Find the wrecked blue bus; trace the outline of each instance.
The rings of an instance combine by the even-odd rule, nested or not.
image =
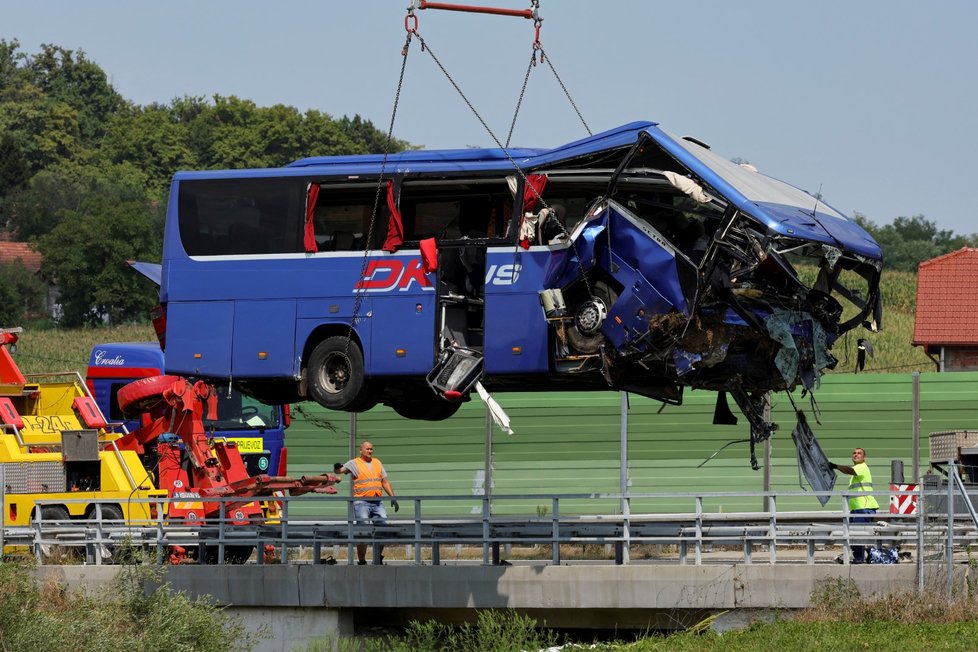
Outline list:
[[[279,169],[178,172],[173,179],[166,220],[157,330],[166,348],[166,372],[228,382],[269,404],[313,400],[334,410],[364,411],[381,402],[408,418],[438,420],[451,416],[479,380],[488,391],[616,388],[678,405],[686,387],[718,391],[718,416],[732,395],[760,440],[772,430],[762,417],[765,392],[815,386],[822,371],[835,366],[831,345],[854,327],[879,328],[882,319],[880,298],[881,248],[864,229],[817,197],[719,155],[697,139],[673,135],[652,122],[636,122],[552,149],[467,149],[306,158]]]

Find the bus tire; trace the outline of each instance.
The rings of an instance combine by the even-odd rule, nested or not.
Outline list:
[[[586,354],[593,354],[598,352],[606,337],[599,330],[592,334],[586,334],[579,332],[576,322],[567,329],[567,339],[571,346],[576,352]],[[593,296],[586,299],[596,298],[601,300],[609,312],[619,296],[605,281],[596,281],[593,286]],[[576,306],[575,311],[580,307]]]
[[[120,408],[126,415],[137,414],[148,411],[161,399],[163,392],[181,379],[177,376],[167,375],[160,375],[140,379],[126,385],[117,392],[117,400]]]
[[[324,340],[317,345],[310,356],[307,372],[307,379],[310,397],[324,407],[334,410],[348,411],[359,406],[364,399],[365,384],[363,355],[357,343],[344,336],[333,336]]]
[[[360,413],[369,411],[379,403],[379,398],[376,392],[374,391],[367,384],[361,392],[359,397],[348,409],[348,411],[353,412]]]
[[[415,420],[438,421],[447,419],[455,414],[461,406],[462,401],[454,401],[450,402],[436,397],[428,399],[408,400],[389,403],[390,407],[399,415],[405,418]]]

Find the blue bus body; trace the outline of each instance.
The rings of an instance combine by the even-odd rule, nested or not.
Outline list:
[[[174,176],[167,213],[157,327],[166,348],[166,372],[229,382],[261,400],[280,403],[313,398],[329,408],[361,412],[382,401],[409,418],[440,419],[450,415],[478,379],[489,390],[619,389],[679,404],[684,386],[731,393],[759,433],[765,430],[759,396],[799,385],[814,388],[822,371],[836,364],[829,350],[836,339],[858,325],[880,326],[879,278],[882,265],[881,248],[858,224],[806,192],[718,156],[699,141],[673,136],[652,122],[636,122],[553,149],[409,151],[388,156],[312,157],[278,169],[182,172]],[[477,362],[471,375],[454,363],[460,350]],[[399,218],[404,242],[383,242],[385,233],[396,233],[395,218]],[[815,281],[802,281],[807,263]]]
[[[279,473],[279,464],[284,446],[286,417],[283,406],[263,404],[225,385],[218,389],[217,419],[204,419],[205,427],[213,437],[222,437],[236,442],[250,475],[264,474],[275,475]],[[86,382],[101,410],[111,421],[124,424],[130,432],[142,425],[139,420],[130,419],[118,408],[117,395],[120,388],[135,380],[162,374],[165,367],[163,354],[158,343],[149,342],[145,343],[128,342],[96,344],[91,351]]]

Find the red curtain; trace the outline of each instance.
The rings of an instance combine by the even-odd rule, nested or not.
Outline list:
[[[304,248],[306,253],[314,253],[318,251],[318,246],[315,238],[314,227],[314,214],[320,188],[318,184],[312,183],[309,187],[307,195],[307,199],[304,234]]]
[[[435,238],[428,238],[420,241],[420,247],[422,263],[422,271],[426,274],[437,270],[437,246]]]
[[[526,176],[526,184],[524,189],[523,208],[524,213],[533,210],[539,202],[541,196],[547,181],[547,175],[535,175],[531,174]]]
[[[387,236],[382,249],[391,253],[395,252],[403,242],[404,238],[404,232],[402,219],[395,200],[393,181],[387,180],[387,203],[389,211],[389,219]]]
[[[523,206],[523,211],[520,222],[522,228],[523,221],[527,212],[531,212],[539,203],[545,186],[547,181],[546,175],[532,175],[527,175],[524,189]],[[519,243],[520,247],[524,249],[530,249],[530,239],[521,239]]]

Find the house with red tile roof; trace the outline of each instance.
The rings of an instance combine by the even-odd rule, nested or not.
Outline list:
[[[925,351],[934,361],[940,371],[978,370],[978,248],[967,247],[921,263],[918,271],[916,308],[913,341],[913,346],[923,346]]]
[[[43,302],[43,310],[47,317],[53,317],[58,314],[60,309],[59,302],[60,292],[58,287],[52,284],[46,279],[40,276],[42,255],[34,249],[30,243],[9,241],[7,232],[0,232],[0,263],[23,265],[28,271],[41,278],[45,287]],[[43,316],[35,314],[31,317]]]
[[[0,240],[0,263],[12,263],[18,261],[30,271],[36,274],[40,271],[41,263],[41,254],[32,249],[30,243]]]

